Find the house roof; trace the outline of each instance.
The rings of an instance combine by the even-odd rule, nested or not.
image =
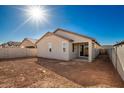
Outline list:
[[[114,45],[115,46],[121,45],[124,44],[124,40]]]
[[[35,44],[37,40],[37,39],[28,38],[24,38],[30,41]]]
[[[36,43],[37,39],[28,38],[24,38],[24,39],[20,44],[20,45],[26,40],[27,40],[34,44]]]
[[[64,39],[70,41],[74,41],[72,39],[65,37],[52,33],[53,34],[56,36],[57,36]]]
[[[51,32],[47,32],[47,33],[38,40],[37,40],[36,44],[47,35],[49,34],[54,35],[58,37],[69,41],[74,41],[72,39],[68,38],[55,34]]]
[[[55,33],[60,30],[64,32],[66,32],[77,35],[83,37],[90,39],[96,43],[100,46],[100,45],[94,38],[86,36],[87,35],[83,35],[73,32],[63,29],[59,28],[57,29],[52,33]]]

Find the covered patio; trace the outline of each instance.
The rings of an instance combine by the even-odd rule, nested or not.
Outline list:
[[[74,42],[76,43],[72,43],[72,51],[74,54],[73,58],[74,56],[74,60],[80,60],[85,61],[83,60],[91,62],[92,60],[92,50],[93,46],[91,42]]]

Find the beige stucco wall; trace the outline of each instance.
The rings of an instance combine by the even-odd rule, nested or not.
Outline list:
[[[66,40],[58,37],[54,35],[50,35],[46,36],[40,40],[37,44],[38,53],[38,57],[50,58],[53,59],[68,60],[69,60],[69,41]],[[67,45],[66,52],[63,52],[62,43],[63,42],[67,43]],[[52,45],[52,52],[49,52],[48,43],[51,43]]]
[[[34,45],[31,41],[27,40],[25,40],[21,43],[20,47],[23,48],[25,48],[27,46],[34,46],[35,48],[35,43]]]
[[[37,49],[33,49],[21,48],[0,48],[0,57],[1,59],[6,58],[12,58],[25,57],[36,57],[37,55]]]
[[[72,59],[77,58],[79,55],[79,45],[75,44],[74,45],[74,52],[72,51],[73,45],[72,47],[72,42],[70,42],[69,45],[69,58]]]
[[[93,59],[94,59],[99,55],[99,51],[101,47],[97,44],[94,42],[93,43],[93,50],[92,54],[93,52],[92,56],[93,54]]]
[[[60,30],[61,31],[58,31],[54,34],[57,34],[61,36],[69,38],[75,41],[71,42],[70,42],[64,39],[60,38],[56,37],[58,36],[52,35],[48,35],[43,38],[37,43],[38,53],[38,57],[50,58],[54,59],[69,60],[75,58],[79,56],[79,45],[75,45],[75,50],[73,53],[72,48],[72,43],[79,43],[88,42],[89,52],[88,51],[89,55],[88,59],[90,63],[91,62],[93,58],[93,49],[92,40],[81,36],[76,35],[66,32],[64,32]],[[66,42],[68,45],[66,51],[67,52],[63,52],[62,47],[62,42]],[[52,43],[52,52],[49,52],[48,43]],[[94,54],[99,54],[97,53],[96,53]]]
[[[92,56],[93,56],[92,52],[93,52],[92,44],[92,40],[81,36],[76,35],[71,33],[65,32],[61,30],[59,31],[58,31],[54,34],[57,34],[71,39],[74,40],[73,43],[77,43],[88,42],[89,46],[88,44],[89,48],[89,57],[88,58],[89,62],[91,62],[93,58]],[[78,50],[79,46],[76,47],[76,51],[74,52],[72,52],[72,45],[70,42],[70,46],[69,50],[70,48],[69,55],[71,59],[72,59],[78,56],[79,54],[78,53],[80,52],[78,51],[79,49]]]
[[[74,40],[73,43],[77,43],[88,42],[92,42],[90,39],[80,36],[70,33],[62,31],[62,30],[58,31],[54,34],[57,34],[71,39]],[[69,48],[69,55],[70,59],[71,59],[75,58],[79,56],[79,45],[75,45],[75,50],[76,51],[72,52],[72,43],[68,44],[70,45]],[[92,50],[93,49],[90,49],[90,53]]]

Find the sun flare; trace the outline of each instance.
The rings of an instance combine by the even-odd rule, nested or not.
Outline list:
[[[36,27],[38,30],[41,25],[42,23],[42,25],[46,23],[49,24],[48,18],[49,20],[50,16],[48,13],[49,11],[46,7],[38,5],[35,6],[28,6],[21,8],[16,8],[18,9],[24,13],[24,17],[26,18],[25,21],[20,24],[15,30],[16,31],[18,31],[20,29],[26,24],[30,22],[34,24],[32,25],[36,25]]]
[[[27,8],[27,12],[26,13],[29,18],[31,18],[31,20],[38,22],[43,22],[41,21],[46,20],[47,14],[46,10],[42,7],[40,6],[31,6]]]

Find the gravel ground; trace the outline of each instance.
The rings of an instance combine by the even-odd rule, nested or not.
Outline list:
[[[18,88],[29,87],[34,88],[32,87],[38,88],[42,87],[57,88],[67,88],[71,87],[73,88],[78,87],[76,88],[85,87],[94,87],[92,88],[101,87],[108,87],[106,88],[113,87],[124,87],[124,83],[120,77],[117,72],[114,68],[108,57],[109,56],[103,55],[98,57],[93,63],[83,62],[68,61],[68,62],[57,60],[46,59],[42,58],[24,58],[16,59],[0,60],[0,87],[5,88],[5,87],[10,88],[8,87]]]

